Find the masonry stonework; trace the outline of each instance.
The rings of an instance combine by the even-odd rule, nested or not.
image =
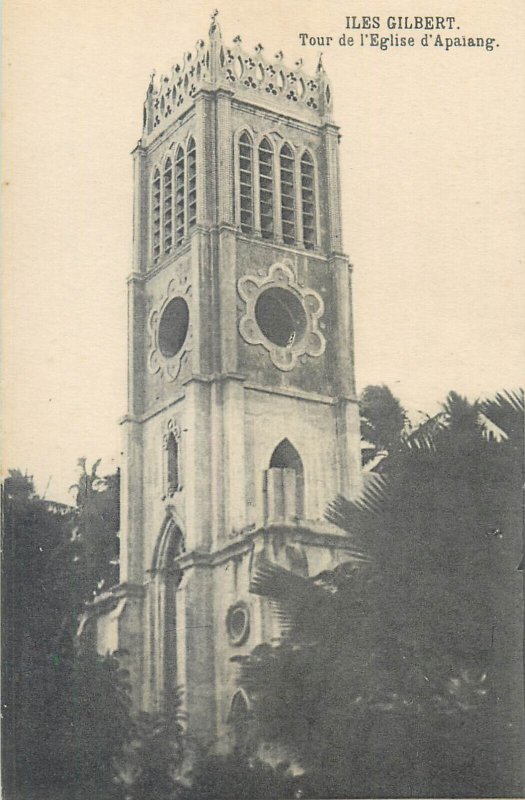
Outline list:
[[[152,76],[145,101],[143,134],[134,151],[134,232],[133,269],[129,279],[129,410],[122,422],[125,457],[122,472],[121,584],[94,604],[98,650],[128,649],[136,705],[149,710],[164,707],[176,686],[183,686],[189,730],[227,750],[235,699],[242,691],[232,657],[250,652],[259,643],[277,641],[283,634],[267,600],[251,591],[255,566],[262,558],[311,577],[352,557],[348,539],[324,520],[326,505],[340,493],[354,498],[360,490],[359,420],[354,381],[351,270],[342,245],[337,127],[332,120],[332,91],[321,61],[314,76],[305,75],[300,61],[290,70],[279,53],[270,59],[259,44],[251,54],[244,51],[239,37],[227,46],[214,17],[208,37],[167,76]]]

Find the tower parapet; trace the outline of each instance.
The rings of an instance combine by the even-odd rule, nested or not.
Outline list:
[[[236,36],[230,46],[223,43],[220,29],[214,14],[207,43],[202,39],[198,40],[194,51],[185,53],[181,62],[174,65],[169,75],[162,75],[158,81],[153,73],[148,87],[144,110],[143,137],[149,142],[190,109],[198,92],[203,90],[227,89],[236,99],[286,115],[290,115],[315,124],[331,120],[332,102],[331,88],[320,57],[314,76],[305,74],[301,58],[290,68],[285,65],[282,50],[270,58],[265,55],[263,45],[257,44],[251,53],[242,47],[241,36]]]

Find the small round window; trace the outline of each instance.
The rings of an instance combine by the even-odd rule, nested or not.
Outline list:
[[[160,320],[158,331],[158,343],[160,351],[165,358],[169,358],[173,357],[181,350],[187,335],[189,323],[189,310],[188,305],[182,297],[176,297],[167,304]]]
[[[247,606],[243,603],[238,603],[230,608],[227,614],[226,624],[230,642],[235,645],[239,645],[245,642],[249,634],[250,627],[249,612]]]
[[[260,330],[270,342],[281,347],[291,346],[302,338],[306,332],[307,322],[307,316],[303,305],[299,298],[290,290],[274,286],[263,291],[259,296],[255,304],[255,317]]]

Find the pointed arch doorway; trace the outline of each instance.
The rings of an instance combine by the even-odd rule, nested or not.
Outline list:
[[[176,602],[177,590],[182,578],[182,572],[176,560],[184,551],[184,539],[180,525],[173,514],[169,513],[164,522],[153,555],[151,574],[150,613],[150,633],[151,673],[152,695],[155,707],[159,710],[169,705],[175,696],[177,685],[177,627],[176,623],[177,613]]]

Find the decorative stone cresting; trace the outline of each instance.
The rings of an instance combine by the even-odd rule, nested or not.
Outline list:
[[[320,57],[315,76],[304,74],[301,58],[291,70],[284,64],[282,51],[269,58],[263,55],[264,47],[259,43],[251,53],[241,48],[241,37],[236,35],[231,46],[227,47],[223,43],[215,12],[212,17],[208,43],[201,39],[196,44],[195,51],[185,53],[181,63],[174,66],[169,75],[162,75],[158,81],[152,73],[144,107],[144,135],[159,132],[192,105],[198,90],[224,88],[232,92],[241,99],[252,99],[260,105],[263,99],[264,104],[294,113],[299,109],[314,119],[320,117],[329,118],[332,107],[331,89]]]
[[[164,297],[159,307],[152,310],[149,316],[148,325],[151,341],[151,345],[148,360],[148,369],[153,374],[160,372],[163,377],[170,382],[176,380],[181,370],[183,362],[187,358],[192,346],[191,299],[191,286],[187,281],[186,276],[170,280]],[[168,303],[178,296],[184,299],[190,309],[190,316],[187,334],[181,349],[172,357],[164,356],[159,345],[159,326],[162,315]]]
[[[312,289],[304,288],[297,283],[290,260],[286,259],[271,266],[267,276],[246,275],[240,278],[237,286],[239,295],[246,305],[246,310],[239,323],[239,333],[248,344],[261,345],[267,350],[274,365],[282,371],[289,371],[293,369],[298,359],[302,356],[318,357],[325,351],[326,341],[319,328],[319,321],[324,312],[324,304],[320,295]],[[258,298],[266,290],[275,287],[289,290],[300,300],[306,315],[306,329],[303,336],[284,347],[273,343],[262,332],[256,320],[255,309]]]

